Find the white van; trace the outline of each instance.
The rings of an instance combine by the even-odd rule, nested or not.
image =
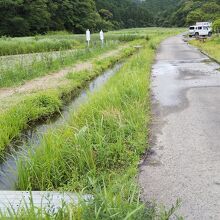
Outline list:
[[[211,36],[212,34],[212,29],[211,27],[212,23],[208,22],[197,22],[195,26],[190,26],[189,29],[189,36],[191,37],[196,36],[194,37],[205,36]]]

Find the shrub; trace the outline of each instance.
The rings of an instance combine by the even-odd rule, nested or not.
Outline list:
[[[220,33],[220,19],[217,19],[213,24],[213,28],[214,32],[219,33]]]

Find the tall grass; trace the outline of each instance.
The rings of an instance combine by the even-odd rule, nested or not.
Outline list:
[[[0,38],[0,56],[21,54],[34,53],[44,52],[57,51],[67,50],[80,48],[84,48],[86,44],[86,40],[85,35],[76,35],[65,33],[59,32],[54,34],[49,33],[46,35],[39,35],[32,37],[26,37],[16,38],[4,37],[4,36]],[[140,39],[145,37],[144,35],[136,34],[126,34],[127,38],[122,38],[117,35],[109,33],[105,34],[107,41],[113,41],[120,40],[125,41],[123,40],[130,41],[136,39]],[[100,44],[99,34],[92,34],[91,39],[91,46],[94,46]]]
[[[67,125],[56,132],[52,132],[44,136],[42,144],[34,154],[30,153],[29,158],[24,162],[20,161],[19,179],[18,188],[25,190],[29,189],[38,190],[56,189],[64,185],[71,190],[80,190],[86,187],[90,189],[89,185],[90,178],[101,184],[104,178],[107,182],[106,173],[108,178],[109,171],[114,176],[115,171],[120,172],[126,167],[135,162],[140,154],[144,151],[146,142],[146,126],[149,119],[148,113],[149,107],[147,90],[149,87],[149,74],[153,56],[153,50],[149,48],[138,56],[134,57],[123,67],[116,76],[111,79],[104,89],[92,96],[88,104],[81,108],[80,110]]]
[[[52,93],[48,94],[40,93],[36,95],[32,95],[32,97],[25,100],[18,105],[13,107],[9,110],[5,112],[3,112],[0,116],[0,155],[1,157],[5,148],[10,142],[13,139],[19,135],[21,131],[28,127],[28,124],[30,121],[38,119],[40,117],[48,116],[53,113],[58,111],[61,106],[61,101],[58,97],[56,93]]]
[[[21,159],[19,163],[19,174],[18,189],[25,190],[29,189],[34,190],[50,190],[59,189],[73,191],[83,190],[94,195],[95,199],[86,208],[81,211],[80,219],[142,219],[147,216],[148,211],[139,201],[137,188],[134,182],[134,176],[139,158],[146,148],[147,138],[147,124],[149,121],[149,74],[154,55],[154,51],[148,47],[137,56],[132,57],[126,65],[107,83],[106,87],[91,97],[89,103],[84,106],[77,114],[73,115],[70,123],[57,131],[48,133],[44,138],[41,145],[37,150],[35,154],[29,153],[28,158]]]
[[[211,57],[215,59],[216,61],[220,62],[220,37],[218,36],[214,36],[213,38],[209,39],[205,42],[202,42],[198,40],[194,40],[190,41],[190,45],[191,44],[197,47],[206,53]]]
[[[34,58],[29,62],[21,60],[20,62],[16,64],[12,67],[8,67],[2,66],[0,69],[0,88],[18,85],[24,83],[24,81],[30,80],[34,78],[46,75],[46,74],[58,71],[63,68],[72,65],[78,61],[82,61],[99,55],[107,51],[114,49],[119,45],[117,41],[111,41],[106,44],[104,48],[99,45],[89,50],[83,49],[74,51],[64,52],[59,52],[55,57],[53,53],[43,54],[39,57],[40,56]]]
[[[103,70],[106,69],[116,62],[124,57],[126,57],[133,53],[136,50],[131,46],[120,51],[117,55],[99,60],[99,59],[93,61],[93,69],[85,71],[75,72],[67,74],[68,82],[62,87],[57,88],[57,90],[49,90],[46,92],[39,92],[35,94],[30,95],[17,104],[11,107],[4,111],[0,115],[0,156],[1,156],[5,148],[15,137],[19,136],[20,132],[26,128],[30,122],[38,119],[44,117],[48,117],[58,111],[65,101],[77,95],[79,91],[82,87],[86,86],[87,82],[103,72]]]
[[[0,56],[9,55],[21,54],[42,52],[51,51],[57,51],[61,50],[74,49],[80,47],[80,43],[74,39],[58,39],[40,38],[37,36],[33,38],[17,38],[13,39],[13,38],[4,37],[0,38]]]
[[[32,37],[28,37],[12,38],[4,36],[0,38],[0,56],[21,54],[32,53],[55,51],[66,50],[80,48],[84,47],[86,45],[85,38],[85,34],[76,34],[76,35],[64,32],[56,32],[52,33],[48,33],[47,35],[39,35]],[[182,33],[185,29],[156,28],[155,28],[136,28],[132,29],[126,29],[118,31],[112,31],[104,34],[107,41],[112,40],[120,40],[125,41],[124,35],[126,35],[126,42],[130,38],[134,38],[138,39],[147,37],[149,38],[152,36],[163,34],[169,34],[177,31]],[[91,40],[92,45],[96,45],[100,43],[99,34],[95,33],[96,34],[92,33]]]

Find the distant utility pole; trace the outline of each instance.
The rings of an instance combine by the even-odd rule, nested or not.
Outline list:
[[[86,40],[88,44],[88,48],[90,46],[91,34],[89,29],[87,29],[86,32]]]

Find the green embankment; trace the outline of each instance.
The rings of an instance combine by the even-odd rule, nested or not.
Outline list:
[[[92,79],[102,73],[102,71],[108,68],[116,62],[121,59],[128,56],[134,52],[135,48],[132,46],[136,42],[132,42],[127,48],[121,50],[119,54],[108,58],[92,61],[94,68],[91,70],[78,72],[78,73],[69,74],[67,78],[68,78],[68,82],[66,85],[55,90],[50,90],[30,95],[14,106],[5,111],[2,112],[0,116],[0,155],[5,148],[14,138],[18,137],[21,131],[28,127],[29,123],[44,117],[48,117],[56,112],[58,112],[64,103],[64,101],[70,97],[74,97],[78,94],[80,89],[86,85],[88,81]],[[143,42],[146,40],[142,40],[142,44]],[[136,41],[137,44],[140,41]]]
[[[210,57],[214,59],[218,62],[220,62],[220,37],[214,36],[213,38],[206,40],[208,41],[203,42],[198,40],[194,40],[190,41],[190,45],[191,43],[192,45],[197,47],[202,51],[209,55]]]

